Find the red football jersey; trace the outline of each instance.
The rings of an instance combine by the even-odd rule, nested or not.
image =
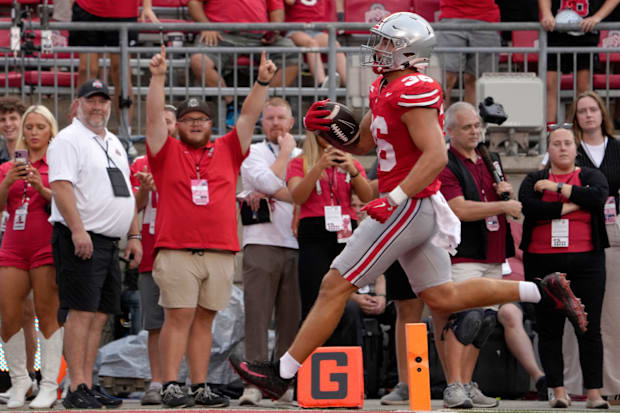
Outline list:
[[[150,192],[147,200],[147,204],[143,212],[142,225],[142,238],[143,256],[139,266],[139,272],[148,272],[152,271],[154,259],[154,243],[155,243],[154,228],[158,197],[156,192]],[[146,156],[140,156],[135,159],[131,166],[131,174],[130,178],[134,193],[139,189],[140,181],[134,175],[138,172],[142,172],[145,166],[150,173],[151,170]]]
[[[380,193],[387,193],[400,184],[413,167],[421,155],[421,151],[416,147],[409,133],[406,124],[401,121],[401,116],[406,112],[417,107],[424,107],[436,109],[439,126],[443,131],[443,120],[444,116],[442,92],[441,87],[437,81],[430,77],[421,73],[406,74],[386,84],[381,87],[384,77],[380,76],[371,84],[369,98],[372,115],[371,132],[377,146],[378,162],[377,174]],[[440,181],[436,178],[429,186],[417,194],[414,198],[422,198],[430,196],[439,190]]]
[[[326,0],[296,0],[294,4],[292,5],[285,4],[285,22],[310,22],[325,21],[327,11],[326,4]]]

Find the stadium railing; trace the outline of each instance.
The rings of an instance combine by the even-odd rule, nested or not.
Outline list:
[[[206,51],[206,47],[194,46],[191,37],[202,30],[235,31],[259,30],[304,31],[328,31],[330,44],[323,49],[267,47],[271,56],[293,53],[299,56],[298,73],[291,86],[270,88],[270,94],[288,97],[297,118],[294,134],[303,135],[302,116],[310,102],[324,96],[341,100],[363,111],[367,108],[368,84],[373,78],[371,71],[360,66],[359,45],[366,42],[366,35],[336,35],[343,32],[358,32],[370,29],[370,23],[309,23],[236,24],[175,22],[156,25],[149,23],[51,23],[45,27],[35,20],[24,22],[21,29],[22,46],[28,41],[27,53],[12,53],[8,34],[13,22],[0,20],[0,93],[21,95],[37,102],[45,102],[58,116],[61,109],[60,100],[72,100],[77,93],[78,53],[121,53],[121,68],[121,97],[128,96],[127,79],[132,76],[135,113],[131,129],[129,123],[127,109],[123,109],[119,126],[119,135],[128,137],[130,129],[139,137],[144,131],[144,102],[149,80],[148,63],[152,55],[159,51],[159,32],[166,34],[180,32],[186,41],[182,47],[167,47],[169,70],[166,90],[168,103],[177,103],[189,96],[199,96],[212,101],[217,115],[216,136],[225,130],[225,111],[224,96],[232,95],[237,103],[242,102],[256,76],[254,68],[257,63],[260,50],[246,47],[218,47],[208,50],[220,57],[232,53],[235,57],[232,67],[218,67],[218,74],[227,80],[228,87],[205,87],[204,78],[193,78],[189,62],[192,54]],[[620,23],[598,23],[597,29],[604,30],[600,46],[595,48],[547,47],[545,34],[539,23],[433,23],[434,30],[489,31],[512,31],[515,36],[512,47],[495,47],[435,48],[435,54],[456,53],[493,54],[497,63],[493,70],[499,72],[536,72],[544,83],[546,76],[547,53],[587,53],[591,55],[592,79],[593,86],[607,101],[620,96],[620,80],[613,63],[620,60]],[[54,46],[52,52],[42,55],[37,49],[42,28],[51,30],[57,35],[70,31],[101,30],[118,30],[122,43],[117,47],[78,47]],[[325,55],[326,69],[330,82],[327,88],[321,88],[307,72],[302,55],[310,51],[320,52]],[[347,55],[347,85],[339,88],[335,83],[336,55],[339,51]],[[559,79],[561,91],[558,97],[559,103],[569,102],[576,93],[576,86],[569,75]],[[126,40],[130,29],[140,32],[144,43],[129,48]],[[103,57],[99,62],[105,76],[109,70],[109,59]],[[459,83],[453,90],[453,98],[462,98],[463,90]],[[558,25],[558,30],[575,30],[576,25]],[[435,68],[440,81],[446,76],[441,66]],[[525,41],[519,39],[519,33],[531,33]],[[336,40],[342,45],[337,47]]]

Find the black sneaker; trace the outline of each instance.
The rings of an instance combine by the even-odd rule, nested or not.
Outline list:
[[[542,377],[538,378],[535,384],[538,396],[538,400],[543,401],[547,401],[548,399],[548,388],[546,380],[546,376],[540,376]]]
[[[65,408],[70,409],[99,409],[103,407],[101,403],[99,403],[91,393],[86,384],[82,383],[83,384],[78,385],[75,391],[68,391],[67,394],[62,403]]]
[[[121,406],[123,402],[123,400],[119,398],[113,396],[108,393],[99,385],[93,385],[90,391],[92,395],[103,407],[108,408],[117,408]]]
[[[208,385],[201,385],[194,387],[193,385],[189,392],[189,396],[194,398],[195,404],[210,407],[225,407],[229,406],[230,402],[229,398],[225,396],[220,395],[212,391]]]
[[[229,360],[232,366],[244,381],[257,387],[269,397],[275,400],[279,399],[287,390],[292,383],[294,379],[283,379],[279,374],[279,361],[275,362],[249,362],[241,360],[234,356],[230,356]]]
[[[185,394],[181,388],[181,384],[176,382],[169,382],[164,384],[161,390],[162,405],[169,408],[186,407],[191,407],[195,405],[194,398]]]
[[[577,334],[583,334],[587,329],[587,314],[584,310],[584,306],[579,298],[576,297],[570,288],[570,282],[566,278],[566,274],[555,272],[544,277],[538,284],[543,300],[553,304],[556,309],[563,310],[574,328]]]

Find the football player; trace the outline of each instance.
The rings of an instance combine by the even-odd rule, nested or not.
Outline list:
[[[243,379],[255,385],[275,400],[284,393],[304,360],[329,337],[340,319],[346,302],[350,295],[380,276],[397,258],[407,274],[413,290],[430,308],[434,320],[435,337],[439,337],[450,313],[465,309],[515,301],[538,302],[542,296],[548,296],[565,309],[569,317],[578,328],[585,329],[585,316],[582,305],[573,295],[564,278],[558,274],[549,275],[538,285],[531,282],[503,281],[479,277],[454,284],[450,278],[450,259],[447,251],[456,248],[460,235],[460,224],[439,191],[440,183],[437,177],[448,161],[443,132],[443,111],[441,87],[434,79],[422,73],[419,68],[428,62],[435,40],[434,31],[426,20],[414,13],[400,12],[389,16],[372,28],[368,44],[362,47],[364,62],[380,75],[370,87],[370,110],[360,123],[360,139],[350,151],[365,154],[376,145],[378,157],[378,178],[381,197],[368,203],[364,209],[371,218],[362,222],[323,279],[319,296],[288,351],[277,362],[251,363],[231,357],[232,364]],[[304,121],[308,130],[327,130],[331,121],[325,118],[324,102],[316,102],[310,109]]]

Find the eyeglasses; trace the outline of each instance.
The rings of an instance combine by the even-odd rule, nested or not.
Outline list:
[[[573,123],[564,123],[560,124],[555,123],[547,125],[547,128],[548,132],[554,131],[560,129],[568,129],[568,130],[572,129],[573,125]]]
[[[199,118],[186,118],[178,120],[178,122],[187,124],[191,124],[196,123],[203,124],[211,120],[209,117],[203,117]]]

